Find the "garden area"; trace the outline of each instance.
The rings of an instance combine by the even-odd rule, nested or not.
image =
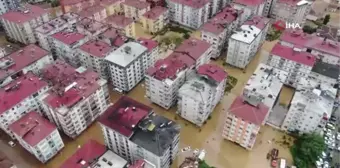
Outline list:
[[[273,41],[279,39],[282,33],[283,32],[274,28],[270,28],[267,34],[266,39],[266,40],[271,41]]]
[[[236,85],[238,80],[236,80],[238,79],[232,76],[228,76],[227,81],[227,83],[225,89],[225,93],[230,92]]]

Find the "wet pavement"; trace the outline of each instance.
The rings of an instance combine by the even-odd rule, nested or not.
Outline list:
[[[190,145],[192,149],[195,148],[205,149],[207,153],[206,158],[207,163],[218,168],[269,168],[270,164],[266,157],[267,152],[275,147],[281,151],[279,157],[286,158],[289,164],[292,160],[288,148],[285,148],[279,144],[273,141],[280,140],[285,134],[268,126],[263,126],[258,137],[255,145],[252,151],[248,151],[241,147],[231,142],[222,139],[221,134],[224,121],[225,110],[227,110],[234,98],[242,92],[243,86],[256,68],[258,63],[263,59],[260,55],[268,52],[276,42],[269,42],[264,45],[255,58],[247,68],[245,74],[242,70],[228,66],[224,66],[227,72],[238,79],[238,83],[216,108],[213,113],[211,119],[200,129],[194,126],[188,122],[177,117],[175,119],[175,107],[167,111],[145,99],[145,90],[142,82],[127,95],[134,99],[152,107],[156,113],[163,115],[181,124],[182,127],[181,132],[180,146],[185,147]],[[73,154],[76,149],[90,139],[95,139],[103,144],[103,138],[99,126],[96,122],[75,140],[71,140],[63,135],[65,146],[61,152],[45,165],[41,164],[31,155],[18,145],[11,149],[7,144],[7,140],[0,142],[0,149],[5,151],[14,162],[18,163],[19,168],[58,168],[61,163]],[[185,153],[179,153],[177,161],[174,162],[173,168],[177,168],[183,160],[189,154]],[[112,102],[117,101],[121,95],[113,92],[111,95]],[[218,60],[211,63],[222,65],[222,61]],[[4,135],[1,139],[7,139]],[[282,102],[286,102],[283,98]]]

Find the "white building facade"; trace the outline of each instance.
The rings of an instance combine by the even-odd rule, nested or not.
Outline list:
[[[289,24],[298,24],[302,27],[305,24],[306,18],[310,11],[313,3],[306,0],[295,1],[293,0],[277,0],[273,7],[271,14],[271,18],[278,20],[284,21]]]
[[[254,16],[264,16],[264,11],[266,4],[264,0],[236,0],[232,2],[234,8],[238,10],[242,10],[243,12],[243,14],[240,19],[241,23],[241,24],[248,20]]]

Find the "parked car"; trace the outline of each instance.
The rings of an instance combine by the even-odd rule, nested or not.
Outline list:
[[[9,141],[8,144],[12,147],[16,146],[16,145],[13,141]]]

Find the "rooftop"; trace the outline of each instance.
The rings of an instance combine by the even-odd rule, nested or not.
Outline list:
[[[143,14],[144,17],[152,20],[156,20],[162,15],[167,12],[167,8],[161,7],[162,6],[157,6],[155,7]]]
[[[299,6],[309,4],[313,4],[309,1],[305,0],[279,0],[278,3],[283,3],[293,6]]]
[[[103,5],[105,7],[106,6],[120,2],[122,2],[122,0],[101,0],[100,3],[100,5]]]
[[[108,55],[105,59],[108,61],[118,65],[124,67],[128,65],[132,62],[138,57],[147,51],[147,48],[140,44],[135,42],[129,42],[124,44],[116,50]]]
[[[263,30],[269,23],[270,21],[271,20],[265,17],[259,16],[253,16],[252,18],[247,20],[243,25],[251,25],[256,27],[261,30]]]
[[[47,86],[47,83],[41,80],[30,72],[27,73],[27,74],[20,77],[16,79],[7,85],[4,88],[0,88],[0,114],[4,113],[5,112],[25,99],[38,91],[44,87]]]
[[[92,56],[96,57],[103,58],[109,53],[114,49],[108,44],[100,40],[92,40],[80,46],[79,49],[83,51],[84,52],[88,53]]]
[[[70,13],[63,14],[62,16],[56,18],[49,21],[50,22],[45,23],[42,25],[36,28],[35,31],[39,32],[43,34],[48,34],[57,28],[59,28],[67,24],[72,23],[70,22],[76,23],[79,17],[77,14],[73,13],[70,12]]]
[[[233,3],[240,4],[246,6],[257,6],[266,2],[263,0],[237,0]]]
[[[271,52],[272,55],[275,55],[292,61],[297,63],[306,65],[311,67],[315,65],[316,60],[315,56],[314,56],[310,53],[300,50],[302,49],[295,48],[291,48],[286,46],[280,45],[282,44],[277,43],[273,48]]]
[[[265,118],[269,111],[269,108],[265,105],[262,103],[260,103],[257,107],[249,104],[245,102],[241,96],[238,96],[233,102],[230,107],[228,111],[237,117],[252,123],[256,125],[261,125],[265,122]]]
[[[112,16],[108,16],[105,21],[107,21],[105,22],[111,25],[115,28],[121,29],[125,29],[125,27],[133,23],[134,22],[132,18],[125,17],[124,15],[110,15]]]
[[[189,97],[197,102],[205,103],[209,101],[209,97],[211,93],[215,90],[217,86],[216,83],[214,83],[210,81],[205,78],[198,76],[196,76],[188,80],[182,85],[178,91],[178,95],[181,97],[184,96]]]
[[[214,64],[206,64],[199,66],[197,72],[198,74],[206,76],[211,79],[217,82],[221,82],[225,79],[227,78],[227,74],[225,70],[222,68]]]
[[[335,27],[327,26],[322,26],[321,28],[317,30],[317,34],[322,37],[326,37],[324,38],[330,39],[335,41],[340,42],[340,29]]]
[[[83,34],[76,32],[60,31],[62,32],[58,32],[52,35],[52,37],[65,44],[68,45],[72,46],[74,44],[78,43],[80,40],[85,39],[86,36]]]
[[[99,122],[107,127],[112,129],[121,134],[127,137],[131,137],[133,135],[135,128],[141,120],[142,121],[152,110],[152,108],[134,100],[126,96],[122,96],[113,106],[110,106],[102,115],[99,120]]]
[[[38,113],[34,112],[29,112],[16,121],[14,122],[9,126],[10,130],[18,136],[22,138],[26,143],[33,147],[46,138],[54,131],[56,130],[56,126],[48,121],[48,120],[40,116]]]
[[[43,71],[43,78],[48,81],[50,85],[54,88],[49,92],[49,94],[44,100],[47,104],[53,108],[59,108],[63,107],[70,108],[77,103],[83,99],[86,98],[92,94],[100,87],[98,83],[99,78],[97,73],[86,69],[82,67],[75,69],[70,65],[62,61],[58,60],[53,64],[51,64],[45,67]]]
[[[101,12],[106,9],[104,8],[106,7],[99,5],[94,5],[96,6],[91,6],[80,11],[79,14],[82,17],[87,17],[91,18],[92,17],[97,13]]]
[[[200,28],[202,29],[200,30],[212,33],[218,35],[224,31],[227,26],[237,19],[240,14],[240,11],[239,11],[228,5],[228,6],[223,9],[222,11],[218,13]]]
[[[231,36],[232,39],[237,40],[242,42],[247,43],[249,44],[253,42],[261,32],[261,30],[254,26],[250,25],[242,25],[240,28],[240,30],[236,30]]]
[[[99,167],[100,168],[126,168],[126,166],[128,163],[127,161],[118,155],[116,154],[112,151],[111,150],[107,150],[98,160],[95,165]]]
[[[33,44],[31,44],[6,56],[2,58],[0,58],[0,80],[2,80],[9,76],[14,74],[20,71],[24,68],[34,63],[45,56],[49,54],[47,51]]]
[[[105,32],[101,33],[98,37],[102,40],[109,44],[110,46],[115,47],[120,47],[129,40],[128,39],[128,38],[123,35],[121,35],[117,29],[110,27]]]
[[[106,151],[106,149],[105,145],[99,144],[97,141],[93,140],[89,140],[88,142],[81,146],[81,148],[79,149],[60,166],[60,168],[82,168],[87,167],[96,162],[96,158],[97,159],[103,155]]]
[[[150,4],[147,2],[139,0],[124,0],[126,1],[122,3],[125,5],[130,6],[138,9],[142,9],[150,7]]]
[[[45,14],[47,14],[47,11],[37,6],[28,4],[24,4],[23,6],[18,8],[19,9],[9,11],[0,16],[2,18],[11,22],[19,23],[23,23],[37,18]]]
[[[137,161],[128,167],[129,168],[144,168],[145,162],[144,160],[137,160]]]
[[[177,53],[185,54],[193,58],[195,61],[199,59],[211,46],[212,45],[207,42],[194,38],[190,38],[184,41],[183,42],[181,45],[176,48],[174,52]]]
[[[210,3],[212,1],[208,0],[171,0],[172,2],[180,4],[191,7],[192,8],[201,8]]]
[[[138,39],[139,43],[146,47],[146,49],[147,47],[150,53],[154,48],[156,48],[158,46],[158,42],[154,40],[141,37],[139,38]]]
[[[336,81],[339,77],[340,73],[340,67],[337,65],[336,65],[325,63],[321,61],[317,61],[314,66],[313,65],[312,72],[314,72],[320,74],[324,76],[331,77],[329,78],[336,79]]]
[[[98,34],[103,32],[108,29],[108,26],[106,24],[102,23],[90,18],[89,18],[86,17],[81,20],[77,22],[76,27],[78,31],[85,34],[94,35],[98,35]]]

